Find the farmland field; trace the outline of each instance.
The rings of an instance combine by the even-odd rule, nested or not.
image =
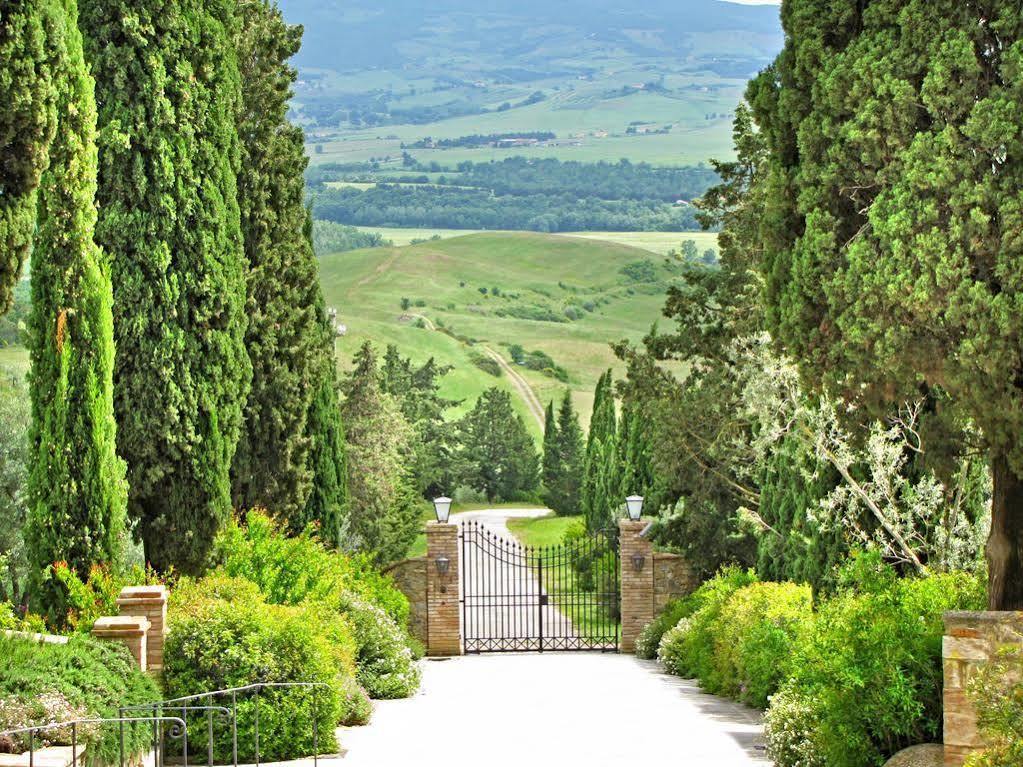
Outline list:
[[[508,376],[495,377],[478,368],[471,359],[487,347],[510,359],[509,345],[520,344],[526,352],[542,351],[567,372],[567,383],[523,366],[516,367],[544,403],[569,389],[585,425],[588,421],[593,387],[601,372],[610,367],[623,372],[608,344],[623,338],[639,340],[659,318],[667,285],[678,279],[676,264],[646,250],[618,243],[574,237],[528,233],[501,232],[466,235],[404,247],[377,248],[327,255],[321,259],[321,280],[328,304],[337,307],[349,334],[338,342],[342,368],[360,344],[367,339],[380,346],[392,343],[420,363],[431,356],[455,369],[444,379],[443,396],[464,401],[448,415],[453,418],[468,410],[482,391],[496,385],[514,392]],[[624,266],[647,263],[652,281],[636,281],[622,272]],[[518,395],[513,399],[535,436],[539,436],[539,427]],[[549,313],[549,320],[524,318],[540,311]],[[414,304],[407,313],[401,310],[402,297]],[[569,320],[564,311],[575,306],[577,319]],[[432,330],[416,317],[422,316],[440,329]]]

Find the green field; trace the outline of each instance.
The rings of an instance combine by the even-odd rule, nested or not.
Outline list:
[[[667,285],[676,272],[661,257],[641,249],[617,243],[556,235],[502,232],[469,235],[404,247],[379,248],[329,255],[321,258],[321,280],[328,304],[338,308],[340,320],[348,326],[348,334],[338,342],[343,367],[366,338],[381,346],[393,342],[407,355],[420,362],[432,357],[455,368],[444,380],[443,396],[464,401],[448,415],[453,418],[467,411],[483,390],[496,385],[511,390],[517,407],[537,437],[541,430],[506,374],[497,378],[476,368],[470,357],[486,346],[508,359],[508,344],[520,344],[527,352],[540,349],[570,373],[567,385],[537,371],[516,368],[544,403],[570,389],[584,425],[588,422],[594,385],[601,372],[612,366],[621,375],[623,368],[613,355],[609,343],[624,338],[639,340],[659,318]],[[595,302],[595,308],[573,322],[555,322],[497,316],[497,310],[541,302],[557,309],[574,302]],[[471,346],[439,331],[417,326],[415,317],[404,316],[399,304],[403,296],[426,304],[410,311],[477,343]],[[620,271],[624,265],[649,260],[658,274],[656,283],[633,284]],[[490,295],[496,286],[502,295]]]
[[[592,232],[582,232],[560,233],[554,236],[573,237],[605,241],[642,249],[665,256],[670,250],[678,250],[682,241],[689,239],[694,240],[701,252],[708,248],[717,249],[717,234],[706,232]],[[361,231],[379,233],[384,239],[389,240],[396,246],[408,245],[413,240],[426,240],[436,237],[443,239],[479,233],[480,230],[397,228],[356,226]]]
[[[556,516],[552,514],[544,517],[530,518],[513,518],[508,520],[507,525],[509,529],[518,541],[524,545],[533,547],[558,545],[563,542],[566,531],[572,527],[582,524],[582,516]]]
[[[24,347],[16,346],[0,347],[0,375],[13,375],[22,378],[27,374],[30,366],[30,362],[28,352]]]

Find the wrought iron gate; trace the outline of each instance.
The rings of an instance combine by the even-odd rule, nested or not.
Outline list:
[[[605,534],[587,535],[576,540],[552,546],[530,547],[502,537],[478,522],[470,520],[463,523],[461,529],[461,563],[464,652],[469,653],[531,651],[618,650],[620,629],[619,558],[616,538]]]

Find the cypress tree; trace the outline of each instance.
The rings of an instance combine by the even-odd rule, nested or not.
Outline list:
[[[58,125],[50,151],[50,165],[42,177],[38,204],[39,222],[31,271],[32,305],[29,335],[32,361],[30,393],[32,408],[28,549],[36,575],[54,561],[64,561],[82,578],[94,563],[118,564],[124,535],[127,495],[124,464],[116,455],[113,403],[113,356],[112,295],[108,263],[94,241],[97,160],[94,85],[84,61],[76,0],[60,0],[55,4],[62,17],[51,33],[58,99]],[[51,581],[42,581],[35,595],[36,603],[53,615],[61,609],[61,588]]]
[[[583,477],[580,495],[582,512],[586,517],[588,530],[603,529],[612,515],[619,499],[608,497],[612,483],[611,475],[617,471],[617,429],[612,371],[608,370],[599,378],[596,388],[583,468]]]
[[[0,0],[0,144],[0,316],[9,310],[13,300],[12,292],[30,248],[36,223],[36,205],[41,175],[48,162],[48,150],[56,124],[55,94],[52,69],[53,63],[47,49],[47,41],[54,38],[59,19],[54,0]]]
[[[315,306],[319,336],[320,353],[316,370],[315,392],[306,421],[306,426],[310,447],[308,455],[311,486],[302,517],[289,520],[291,532],[298,532],[310,523],[319,524],[321,540],[330,545],[341,548],[349,538],[349,501],[345,436],[341,415],[335,353],[335,330],[328,317],[322,292],[318,291]],[[306,241],[312,243],[312,215],[307,209],[303,232]]]
[[[544,502],[551,508],[556,510],[554,503],[556,502],[555,487],[561,474],[561,465],[558,441],[558,428],[552,399],[548,404],[545,410],[542,463],[541,468],[541,478],[545,494]]]
[[[581,501],[580,497],[584,458],[583,434],[571,401],[571,393],[566,391],[557,413],[556,434],[554,449],[557,455],[557,473],[550,486],[548,504],[558,513],[564,515],[578,515],[581,511]]]
[[[188,574],[202,570],[212,539],[231,511],[230,472],[252,371],[244,345],[245,264],[237,200],[239,79],[233,40],[235,17],[233,0],[183,0],[174,4],[156,0],[90,0],[80,9],[87,56],[97,83],[99,114],[99,171],[97,240],[112,260],[116,352],[114,376],[119,453],[127,461],[130,513],[138,522],[148,560],[161,571],[173,566]]]
[[[317,309],[320,289],[312,243],[303,235],[307,214],[304,204],[304,171],[307,164],[302,130],[288,122],[286,115],[297,73],[287,62],[301,46],[302,27],[286,24],[279,9],[267,0],[250,0],[237,6],[239,22],[235,36],[242,87],[242,106],[238,123],[242,160],[238,180],[238,196],[245,253],[248,262],[246,311],[249,321],[245,341],[252,366],[252,385],[244,411],[244,423],[232,467],[232,497],[235,508],[266,507],[295,527],[303,520],[312,486],[311,440],[320,436],[306,428],[314,396],[327,396],[325,382],[318,382],[322,353],[333,356],[332,343],[325,351]]]

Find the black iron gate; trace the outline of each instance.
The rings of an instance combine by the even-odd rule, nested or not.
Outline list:
[[[553,546],[530,547],[502,537],[478,522],[470,520],[461,526],[461,563],[464,652],[469,653],[531,651],[617,650],[620,630],[619,558],[616,538],[604,534],[588,535]]]

